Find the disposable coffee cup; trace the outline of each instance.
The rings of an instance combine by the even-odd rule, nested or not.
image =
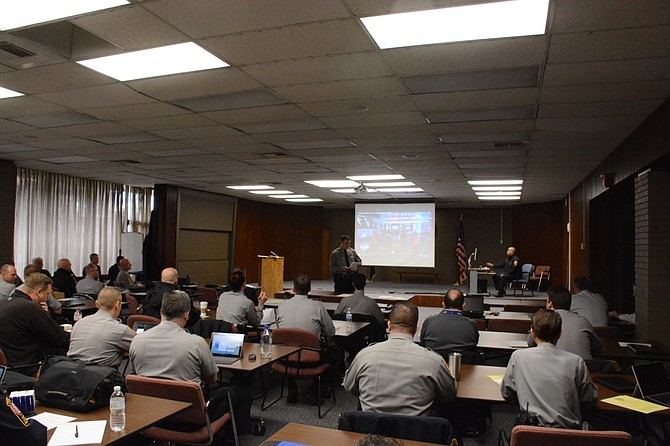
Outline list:
[[[67,323],[65,324],[61,324],[61,327],[67,332],[71,332],[73,327],[72,324]]]
[[[207,314],[208,301],[200,301],[200,312],[203,316]]]
[[[462,355],[461,353],[453,352],[448,354],[448,366],[452,374],[456,380],[460,380],[460,374]]]

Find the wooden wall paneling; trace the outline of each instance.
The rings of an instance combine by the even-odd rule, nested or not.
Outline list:
[[[152,240],[150,252],[151,260],[148,275],[148,280],[159,280],[163,268],[176,265],[176,250],[178,210],[178,187],[165,184],[159,184],[154,186],[154,210],[152,214],[152,220],[155,220],[151,228],[156,230],[151,232]]]
[[[580,275],[590,277],[590,212],[589,199],[586,193],[586,186],[583,182],[580,187],[577,188],[570,193],[569,206],[570,220],[570,232],[568,238],[570,257],[570,264],[567,273],[570,277],[566,277],[568,285],[575,276]]]

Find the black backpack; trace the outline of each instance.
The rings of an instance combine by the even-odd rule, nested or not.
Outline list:
[[[40,371],[38,380],[35,386],[35,397],[41,403],[47,406],[80,412],[86,412],[109,405],[109,400],[115,386],[120,385],[125,392],[122,376],[116,368],[109,366],[88,364],[84,361],[73,359],[63,356],[49,356],[43,363]]]

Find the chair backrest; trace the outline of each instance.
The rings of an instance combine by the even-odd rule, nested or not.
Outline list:
[[[448,445],[456,443],[453,429],[448,420],[439,417],[421,416],[414,416],[376,413],[363,411],[348,411],[341,414],[338,420],[338,429],[354,432],[374,434],[403,439]]]
[[[180,381],[157,378],[153,378],[135,375],[127,375],[125,379],[128,392],[143,395],[171,400],[187,402],[192,404],[189,408],[169,418],[169,422],[189,424],[199,426],[203,426],[207,424],[205,400],[201,386],[197,383],[189,381]]]
[[[0,365],[5,366],[7,366],[7,360],[3,350],[0,347]]]
[[[127,294],[126,293],[125,298],[128,304],[128,309],[131,315],[137,315],[138,313],[139,304],[138,301],[135,296],[129,295],[131,294]]]
[[[229,333],[237,333],[238,331],[237,327],[232,323],[220,320],[204,320],[200,319],[188,330],[193,334],[199,335],[204,338],[211,338],[211,334],[214,332]]]
[[[487,331],[496,331],[518,333],[528,333],[530,329],[531,324],[531,320],[511,319],[489,319]]]
[[[529,263],[527,263],[522,265],[521,271],[521,275],[519,279],[519,281],[528,282],[530,276],[533,269],[533,265]]]
[[[288,362],[299,362],[307,364],[316,364],[320,362],[321,355],[320,352],[321,346],[319,338],[313,333],[305,330],[290,328],[279,328],[272,331],[272,340],[274,344],[284,345],[298,347],[307,347],[311,349],[319,350],[320,351],[304,350],[293,354],[288,357]]]
[[[216,290],[212,288],[202,287],[197,287],[196,290],[197,293],[201,295],[196,298],[202,301],[208,301],[208,309],[216,309],[218,306],[218,295]]]
[[[538,279],[543,276],[543,279],[547,279],[550,277],[551,267],[552,266],[542,265],[537,265],[534,270],[532,276],[533,279]]]
[[[154,317],[146,315],[133,314],[128,317],[127,322],[128,327],[133,328],[136,322],[145,322],[149,323],[160,324],[161,320]]]
[[[627,432],[617,431],[592,431],[565,429],[531,426],[517,426],[512,429],[510,446],[535,446],[539,444],[543,446],[562,446],[568,444],[571,446],[629,446],[632,442],[631,436]]]

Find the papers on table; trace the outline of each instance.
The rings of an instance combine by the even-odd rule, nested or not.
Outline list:
[[[92,444],[98,444],[102,442],[107,420],[94,420],[96,421],[74,422],[58,426],[47,446],[62,446]],[[78,435],[74,436],[76,432]]]
[[[274,308],[264,308],[263,311],[263,316],[261,321],[259,325],[262,326],[268,325],[272,325],[275,321],[275,312]]]
[[[667,407],[627,395],[621,395],[601,400],[603,402],[628,409],[646,414],[667,409]]]
[[[488,377],[496,383],[496,384],[501,385],[504,377],[504,375],[489,375]]]
[[[44,412],[37,415],[30,417],[29,418],[34,420],[45,426],[49,430],[63,424],[69,423],[77,418],[71,417],[48,412]]]

